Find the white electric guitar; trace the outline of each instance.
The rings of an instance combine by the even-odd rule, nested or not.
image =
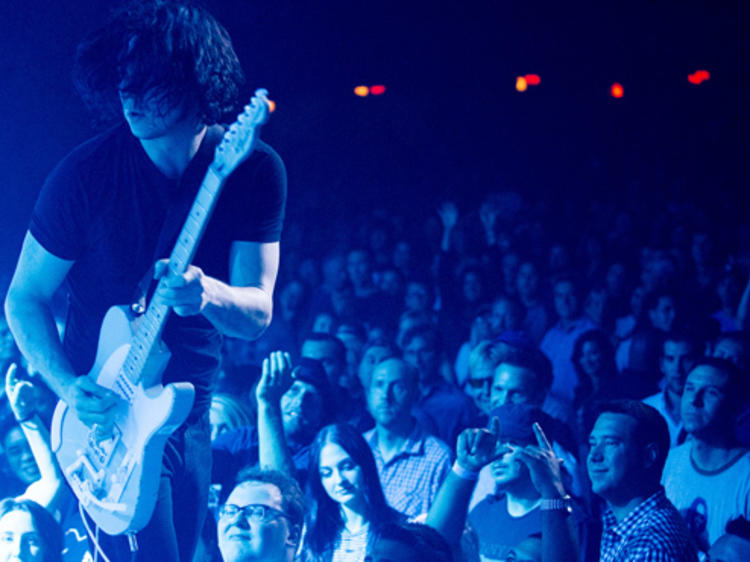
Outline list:
[[[52,446],[65,477],[81,504],[100,529],[111,535],[137,532],[149,522],[155,505],[161,472],[163,452],[166,440],[185,420],[193,405],[194,389],[190,383],[161,384],[161,375],[169,359],[169,353],[160,339],[170,308],[152,301],[134,326],[128,306],[113,307],[106,314],[102,324],[95,363],[89,374],[96,383],[117,393],[123,400],[116,410],[113,434],[102,440],[95,430],[85,425],[63,401],[59,402],[54,413],[51,430]],[[191,262],[225,180],[252,153],[260,126],[268,119],[270,104],[265,90],[257,90],[250,103],[227,130],[218,146],[169,259],[169,270],[175,274],[182,274]]]

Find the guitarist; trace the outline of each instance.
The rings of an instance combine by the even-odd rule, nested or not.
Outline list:
[[[223,129],[215,124],[233,113],[243,75],[227,32],[207,11],[184,0],[144,0],[121,7],[104,27],[87,38],[78,48],[74,76],[80,95],[100,119],[116,115],[121,122],[75,149],[57,165],[45,182],[33,212],[5,304],[10,327],[22,352],[43,376],[50,388],[76,412],[81,421],[106,435],[113,425],[113,409],[120,398],[84,375],[93,364],[102,317],[110,306],[134,302],[156,259],[168,256],[183,220],[179,220],[167,246],[158,248],[170,212],[186,200],[184,217],[210,161]],[[210,474],[209,409],[211,387],[219,365],[222,334],[248,339],[258,338],[271,322],[273,290],[279,263],[279,242],[286,200],[286,177],[282,160],[268,145],[258,142],[255,150],[228,179],[192,265],[179,277],[168,273],[163,260],[154,266],[154,278],[168,276],[165,288],[152,296],[174,309],[161,337],[172,355],[161,382],[189,381],[196,389],[195,403],[187,420],[167,441],[156,507],[150,523],[129,542],[125,536],[108,538],[103,548],[110,561],[132,559],[129,551],[135,549],[135,560],[190,561],[205,517]],[[70,300],[65,335],[61,343],[49,305],[54,293],[64,283]]]

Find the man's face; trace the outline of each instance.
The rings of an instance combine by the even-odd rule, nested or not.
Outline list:
[[[416,282],[411,282],[407,284],[404,300],[406,309],[411,310],[426,311],[429,307],[429,293],[427,288],[424,284]]]
[[[42,538],[33,524],[32,518],[29,512],[17,509],[7,513],[0,518],[0,562],[42,562],[45,557]]]
[[[123,92],[119,94],[124,117],[130,128],[132,134],[140,140],[151,140],[158,139],[188,127],[198,130],[198,121],[184,103],[170,108],[163,93],[158,90],[151,90],[141,97],[137,97]]]
[[[537,379],[532,370],[506,363],[500,363],[495,371],[491,393],[491,403],[493,408],[509,403],[532,403],[537,404],[541,402],[540,398],[541,392],[537,387]]]
[[[384,427],[390,427],[405,420],[410,416],[416,393],[415,381],[410,380],[410,375],[404,363],[397,359],[389,359],[377,365],[373,372],[372,377],[367,395],[368,409],[377,424]]]
[[[681,402],[681,417],[686,431],[697,437],[709,437],[726,430],[734,410],[727,407],[729,399],[728,376],[721,371],[711,366],[701,365],[692,370],[688,375],[685,384]]]
[[[19,427],[13,427],[6,435],[3,441],[3,448],[8,464],[15,476],[25,484],[30,484],[40,478],[39,470],[35,461],[31,450],[22,431]]]
[[[743,345],[739,342],[728,339],[720,339],[717,343],[713,350],[711,355],[714,357],[726,359],[730,361],[739,367],[744,370],[747,368],[748,358],[748,354]]]
[[[508,443],[503,443],[504,453],[498,458],[490,464],[491,474],[499,490],[511,488],[523,482],[529,480],[530,476],[525,464],[519,458],[519,453],[520,447],[516,445]]]
[[[488,319],[491,332],[494,335],[499,335],[506,331],[517,330],[520,319],[517,316],[511,304],[508,301],[500,300],[493,303],[490,314]]]
[[[563,281],[557,283],[554,287],[554,303],[555,309],[559,317],[564,320],[568,320],[574,318],[577,313],[577,309],[578,303],[573,284],[567,281]]]
[[[423,382],[431,381],[438,376],[438,355],[437,350],[430,346],[427,340],[422,337],[418,336],[411,339],[404,349],[404,360],[413,366],[419,372],[420,380]]]
[[[287,560],[287,547],[293,547],[296,533],[292,533],[287,518],[272,511],[267,521],[258,521],[240,513],[232,517],[220,516],[217,527],[218,531],[218,543],[224,562],[267,561]],[[231,492],[226,503],[241,507],[253,504],[261,504],[282,512],[282,498],[280,490],[275,485],[264,482],[250,481],[241,483]]]
[[[336,352],[336,347],[334,343],[327,341],[318,341],[308,340],[303,343],[301,351],[301,356],[319,360],[325,370],[330,383],[337,386],[342,386],[341,378],[346,376],[346,371]]]
[[[494,376],[494,370],[490,363],[487,365],[481,365],[473,369],[470,369],[466,387],[466,392],[473,400],[476,406],[484,413],[489,413],[492,408],[491,396],[491,392]]]
[[[538,278],[535,266],[528,262],[520,264],[517,274],[516,283],[519,295],[523,298],[531,298],[536,294],[538,285]]]
[[[678,342],[668,340],[664,342],[663,353],[660,362],[661,371],[665,378],[666,384],[669,390],[674,393],[681,395],[683,391],[685,380],[694,362],[694,358],[690,344],[686,342]]]
[[[637,423],[635,419],[625,414],[605,412],[598,417],[589,437],[590,450],[587,459],[587,468],[593,491],[606,500],[617,502],[628,496],[632,482],[639,482],[643,479],[642,453],[634,441],[634,433]]]
[[[674,299],[669,296],[662,296],[659,299],[655,308],[648,311],[649,317],[654,328],[666,332],[671,330],[674,322],[676,313]]]
[[[284,430],[286,435],[299,441],[305,441],[307,437],[314,435],[321,428],[323,413],[323,400],[317,387],[301,380],[295,380],[291,386],[283,395],[280,402]]]
[[[364,252],[358,251],[353,251],[348,255],[347,264],[347,269],[350,281],[356,287],[368,285],[371,281],[371,269],[368,257]]]

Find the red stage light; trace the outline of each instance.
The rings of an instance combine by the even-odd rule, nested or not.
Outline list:
[[[372,95],[381,95],[385,93],[386,89],[385,85],[372,85],[369,90]]]
[[[623,86],[619,83],[615,82],[617,83],[613,83],[610,89],[610,95],[615,98],[622,98],[624,95],[624,90]]]
[[[698,70],[693,73],[688,75],[688,80],[691,84],[698,85],[705,81],[710,80],[710,73],[705,70]]]
[[[539,85],[540,83],[540,76],[536,74],[528,74],[524,76],[524,77],[528,85],[533,86]]]

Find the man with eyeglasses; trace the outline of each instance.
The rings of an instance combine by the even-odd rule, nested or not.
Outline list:
[[[218,530],[218,545],[224,562],[243,562],[259,560],[270,562],[292,562],[300,540],[305,510],[304,498],[297,482],[277,471],[254,469],[249,469],[238,476],[238,482],[219,511]]]

